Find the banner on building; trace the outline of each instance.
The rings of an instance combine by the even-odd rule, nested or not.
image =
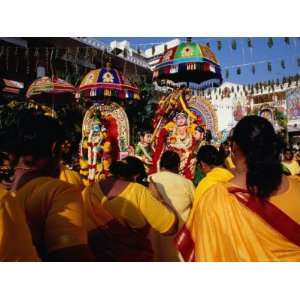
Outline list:
[[[300,88],[295,88],[297,89],[292,89],[288,91],[286,96],[287,110],[288,119],[291,120],[300,120]]]

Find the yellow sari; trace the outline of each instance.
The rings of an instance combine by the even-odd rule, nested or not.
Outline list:
[[[186,223],[188,227],[189,227],[194,217],[195,210],[204,193],[213,186],[219,183],[223,182],[227,182],[233,178],[233,174],[231,172],[224,168],[220,167],[216,167],[206,174],[206,175],[199,183],[195,191],[195,196],[192,208],[188,219]]]
[[[60,173],[59,179],[66,182],[76,185],[81,189],[79,190],[83,190],[84,186],[84,184],[80,177],[79,173],[75,171],[71,170],[68,169],[65,165],[61,164],[60,169],[61,170]]]
[[[28,227],[24,213],[21,208],[17,200],[4,190],[0,189],[0,261],[38,261],[40,260],[33,244],[29,228]]]
[[[233,178],[234,177],[232,173],[226,169],[221,167],[216,167],[206,174],[206,175],[199,183],[195,191],[195,199],[194,206],[198,204],[197,203],[201,198],[201,197],[204,193],[206,191],[211,187],[218,183],[223,182],[227,182]]]
[[[129,183],[123,191],[117,196],[113,198],[109,198],[104,195],[98,182],[85,188],[82,194],[85,208],[87,215],[87,226],[89,238],[89,244],[98,261],[148,261],[152,260],[153,252],[150,241],[147,236],[149,229],[149,225],[153,228],[162,233],[166,232],[171,228],[175,221],[175,215],[159,201],[153,197],[150,191],[142,185],[135,183]]]
[[[288,178],[289,186],[288,190],[284,193],[274,196],[269,199],[269,203],[262,205],[263,209],[267,209],[272,206],[274,211],[279,215],[284,216],[289,222],[293,224],[295,230],[288,233],[295,241],[298,237],[299,243],[293,242],[279,231],[279,227],[276,229],[262,214],[251,209],[248,206],[251,200],[246,199],[243,204],[236,195],[229,192],[232,187],[227,183],[221,183],[214,186],[205,193],[195,210],[193,218],[189,224],[181,233],[177,238],[177,244],[186,260],[191,261],[238,261],[242,262],[261,261],[300,261],[300,204],[299,200],[300,190],[300,185],[299,181],[293,178]],[[286,225],[282,223],[282,228]]]

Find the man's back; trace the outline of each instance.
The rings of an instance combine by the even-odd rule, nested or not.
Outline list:
[[[28,223],[32,236],[33,241],[42,260],[47,259],[49,253],[70,247],[87,244],[87,235],[85,225],[84,212],[83,205],[79,188],[74,185],[49,177],[38,177],[28,182],[14,193],[16,198],[24,209]]]
[[[167,202],[177,213],[179,224],[179,229],[186,221],[190,213],[194,197],[194,187],[192,182],[184,177],[168,171],[163,171],[151,175],[150,179],[155,188],[166,203]],[[154,261],[180,261],[179,255],[174,243],[174,236],[162,236],[156,232],[152,231],[151,236],[152,245],[154,250]],[[150,184],[150,189],[154,188]]]
[[[187,220],[194,198],[194,187],[193,182],[180,175],[167,171],[163,171],[151,175],[151,180],[155,185],[161,195],[167,203],[173,207],[176,211],[178,215],[179,221],[179,227]]]
[[[39,261],[39,258],[33,244],[30,231],[26,221],[25,215],[20,205],[17,200],[10,195],[10,193],[4,190],[0,186],[0,261]]]

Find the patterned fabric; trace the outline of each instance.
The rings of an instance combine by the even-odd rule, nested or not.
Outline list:
[[[157,66],[156,67],[153,74],[153,80],[162,79],[169,79],[176,82],[187,81],[198,83],[211,79],[219,79],[221,85],[222,78],[220,65],[215,55],[208,46],[195,43],[181,43],[179,45],[169,49],[162,55]]]
[[[102,96],[115,97],[121,99],[140,99],[138,87],[133,83],[129,81],[126,77],[117,70],[113,68],[107,67],[90,71],[84,78],[79,86],[79,90],[81,94],[87,97],[97,97]]]
[[[74,86],[67,82],[62,79],[55,77],[49,78],[51,77],[42,77],[42,78],[35,80],[29,87],[26,94],[26,97],[29,98],[33,96],[39,95],[43,93],[50,94],[70,93],[74,93],[75,95],[76,89]]]

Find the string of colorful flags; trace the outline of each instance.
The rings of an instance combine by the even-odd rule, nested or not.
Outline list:
[[[4,61],[5,68],[8,69],[9,65],[9,59],[11,56],[15,57],[15,67],[17,72],[20,64],[20,58],[24,58],[26,62],[26,67],[29,72],[30,67],[29,60],[33,57],[38,61],[44,60],[47,71],[52,64],[48,62],[54,61],[59,57],[64,56],[65,60],[71,57],[76,67],[76,71],[78,71],[77,61],[88,58],[92,65],[94,61],[100,55],[97,48],[88,45],[85,47],[40,47],[26,48],[18,47],[0,46],[0,60]],[[223,72],[223,77],[227,79],[234,74],[240,75],[245,72],[246,67],[253,75],[256,74],[258,65],[265,64],[267,71],[271,73],[276,65],[279,65],[282,70],[286,69],[288,64],[291,62],[300,68],[300,53],[298,56],[296,51],[295,55],[292,56],[280,57],[271,60],[255,61],[251,62],[226,66],[222,66]],[[278,38],[274,41],[274,38],[270,37],[266,39],[266,45],[270,48],[274,47],[274,43],[278,43],[279,40],[288,46],[294,44],[295,50],[297,50],[298,37],[290,37]],[[125,50],[124,59],[147,68],[147,62],[145,58],[130,57]],[[219,40],[209,40],[206,44],[210,47],[215,46],[218,51],[222,51],[225,46],[223,41]],[[234,38],[228,40],[233,54],[241,47],[240,39]],[[241,43],[246,47],[253,51],[255,47],[253,42],[253,38],[242,38],[245,42]],[[114,52],[108,47],[102,49],[101,61],[105,60],[105,56],[114,55]],[[139,44],[135,44],[138,49],[138,53],[142,54]],[[154,45],[159,43],[149,43]],[[198,42],[196,37],[194,41]],[[165,44],[165,48],[167,48],[167,44]]]

